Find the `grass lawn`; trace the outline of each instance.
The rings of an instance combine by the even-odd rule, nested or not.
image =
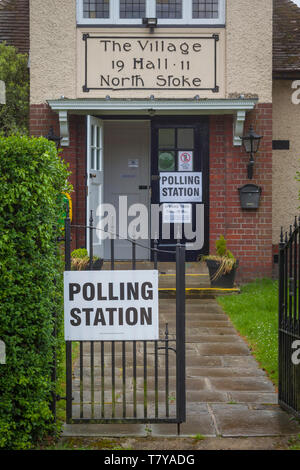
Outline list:
[[[264,279],[253,282],[242,287],[240,295],[221,297],[218,300],[225,311],[228,315],[241,336],[245,338],[259,364],[267,373],[276,386],[278,383],[278,282],[268,279]]]

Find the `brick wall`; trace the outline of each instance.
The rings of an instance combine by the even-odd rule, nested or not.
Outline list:
[[[272,275],[272,105],[267,104],[258,106],[248,117],[245,128],[246,132],[252,122],[256,132],[264,136],[259,153],[255,156],[254,177],[252,181],[247,179],[247,164],[250,158],[244,151],[242,147],[233,147],[233,116],[210,116],[210,253],[214,252],[215,241],[222,233],[228,241],[228,246],[239,261],[238,281],[247,281],[254,278]],[[70,146],[63,149],[63,158],[70,164],[71,176],[70,180],[74,187],[74,191],[72,195],[74,219],[73,224],[85,225],[86,197],[86,153],[85,116],[69,116]],[[48,135],[50,125],[54,127],[55,134],[59,135],[58,115],[52,112],[47,105],[32,105],[31,109],[30,128],[32,136]],[[243,211],[240,207],[238,188],[250,182],[257,184],[262,187],[261,205],[258,211]],[[77,233],[73,235],[73,247],[85,247],[85,235],[84,230],[77,229]]]
[[[72,223],[76,225],[86,225],[85,217],[86,207],[86,133],[85,116],[69,115],[70,147],[63,147],[62,157],[69,165],[69,169],[71,172],[70,181],[73,186],[74,190],[72,194],[73,214],[73,219]],[[59,135],[59,128],[58,115],[52,112],[47,105],[32,105],[30,111],[30,134],[37,137],[42,136],[46,136],[49,132],[50,126],[53,126],[55,135]],[[72,234],[73,241],[72,248],[85,247],[85,230],[77,228]]]
[[[254,278],[272,275],[272,104],[262,104],[257,106],[253,112],[249,113],[245,127],[246,132],[252,122],[256,132],[264,136],[261,143],[260,151],[255,157],[254,176],[252,181],[247,179],[247,165],[249,158],[242,147],[233,147],[233,120],[232,116],[211,116],[210,121],[210,251],[214,251],[216,239],[222,234],[228,241],[228,246],[239,261],[238,279],[243,282]],[[262,187],[262,192],[260,208],[256,211],[246,211],[241,209],[239,197],[238,188],[249,183],[253,183]]]

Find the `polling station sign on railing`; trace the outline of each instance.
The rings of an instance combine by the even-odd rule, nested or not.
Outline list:
[[[153,250],[153,270],[137,270],[138,262],[136,258],[136,241],[128,239],[132,246],[132,267],[130,271],[115,270],[115,239],[111,239],[111,259],[106,263],[111,270],[93,271],[93,244],[94,232],[99,229],[93,226],[93,216],[91,211],[90,226],[71,225],[69,217],[65,221],[65,327],[66,349],[66,423],[71,424],[113,424],[170,423],[177,424],[177,431],[180,435],[180,425],[186,421],[185,316],[185,246],[177,242],[176,252],[172,252],[176,268],[176,298],[174,308],[174,317],[175,321],[170,330],[168,324],[159,326],[158,293],[158,256],[159,250],[155,241]],[[72,271],[71,256],[71,230],[81,230],[90,234],[89,259],[90,271]],[[79,342],[78,355],[74,366],[74,345]],[[57,396],[54,393],[52,409],[55,410]]]
[[[158,289],[158,270],[140,271],[67,271],[64,275],[65,328],[65,341],[134,341],[159,340]]]

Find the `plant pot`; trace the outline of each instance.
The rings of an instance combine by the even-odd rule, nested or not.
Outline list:
[[[215,260],[211,260],[207,259],[206,262],[209,272],[210,279],[211,285],[212,287],[225,288],[233,288],[235,279],[236,271],[238,266],[238,262],[237,262],[229,273],[223,274],[219,277],[217,279],[213,280],[216,272],[217,272],[220,266],[220,262],[219,262]]]
[[[90,264],[89,258],[82,259],[80,258],[73,258],[72,261],[72,270],[81,271],[87,271],[91,268],[89,268],[89,262]],[[97,259],[93,262],[92,266],[92,270],[96,270],[97,271],[102,269],[103,265],[103,259]]]
[[[103,266],[103,261],[104,263],[103,259],[97,259],[97,260],[93,262],[93,264],[92,269],[95,270],[101,270]]]

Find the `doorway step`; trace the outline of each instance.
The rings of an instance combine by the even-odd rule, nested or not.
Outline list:
[[[240,289],[237,287],[230,289],[212,288],[210,284],[209,274],[206,264],[202,262],[186,262],[186,297],[193,299],[201,298],[208,299],[212,299],[220,295],[230,295],[240,293]],[[176,297],[176,262],[158,262],[159,278],[159,296],[164,299]],[[116,261],[114,268],[117,270],[132,270],[132,261]],[[136,270],[148,270],[153,269],[153,262],[147,261],[136,261]],[[105,262],[103,266],[103,270],[110,270],[110,262]]]

